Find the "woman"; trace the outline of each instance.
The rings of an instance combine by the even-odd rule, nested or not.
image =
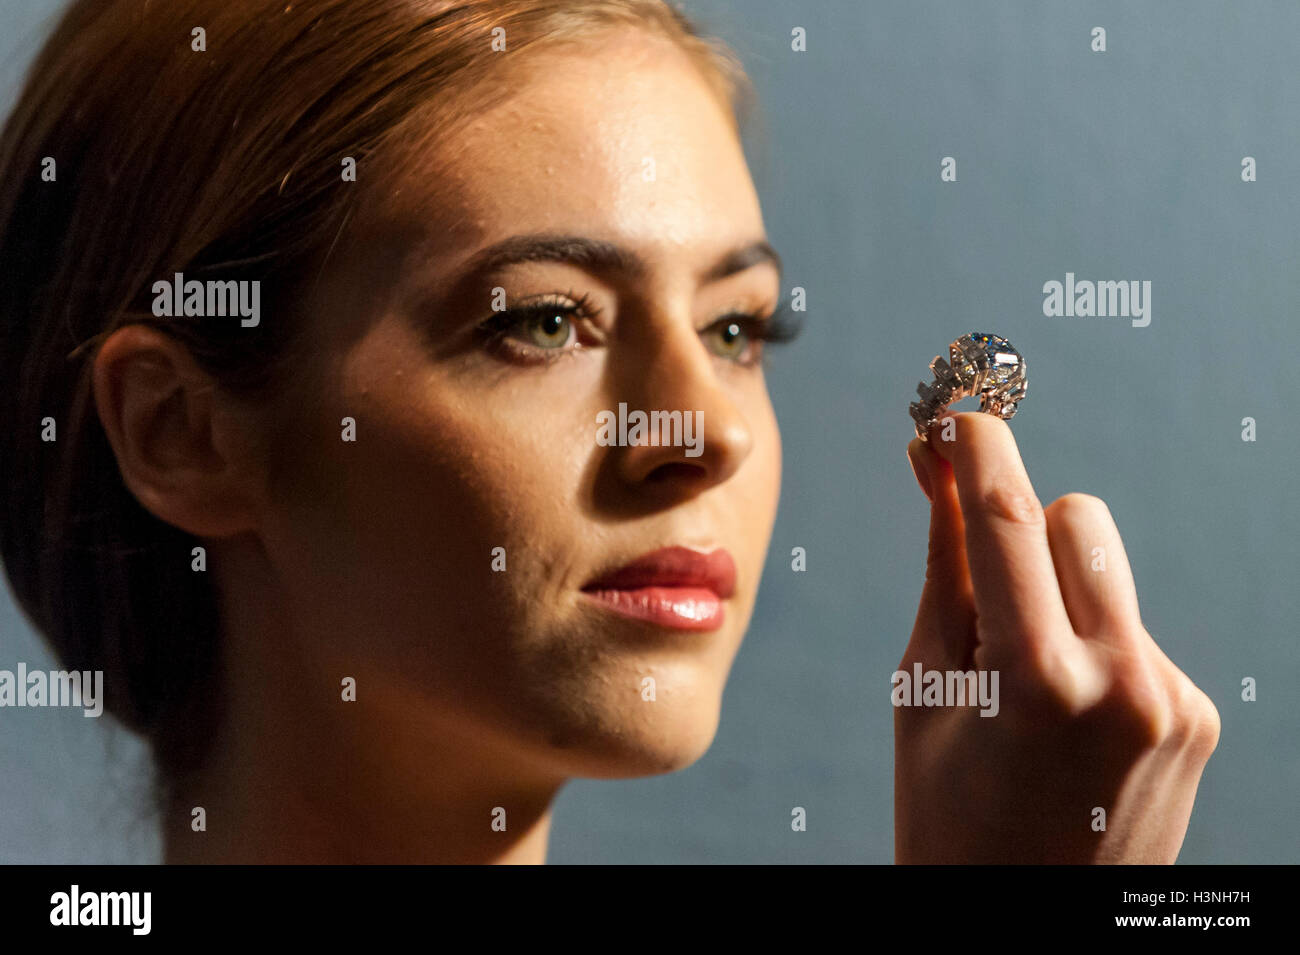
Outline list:
[[[778,312],[782,281],[736,132],[745,81],[731,58],[658,0],[146,2],[76,2],[43,52],[5,133],[0,199],[4,369],[15,390],[0,428],[7,497],[1,552],[16,595],[68,668],[105,670],[108,708],[151,740],[160,774],[166,861],[543,862],[553,799],[567,779],[668,773],[698,760],[713,740],[725,680],[749,620],[777,506],[782,450],[762,371],[763,343],[790,335]],[[896,856],[898,861],[1174,861],[1219,723],[1212,704],[1161,653],[1142,628],[1121,542],[1102,502],[1077,494],[1040,507],[1004,421],[971,412],[947,418],[907,449],[932,504],[931,559],[917,624],[900,669],[991,669],[1001,673],[999,719],[962,707],[896,709]],[[1110,555],[1105,575],[1088,570],[1094,546]]]

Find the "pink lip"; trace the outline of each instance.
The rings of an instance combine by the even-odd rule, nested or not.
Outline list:
[[[724,618],[723,602],[734,593],[736,572],[735,563],[728,551],[721,548],[705,554],[682,547],[669,547],[652,552],[584,586],[583,593],[622,615],[681,630],[714,630],[722,625]]]

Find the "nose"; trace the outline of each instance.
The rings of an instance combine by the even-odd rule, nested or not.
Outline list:
[[[680,318],[649,323],[615,362],[617,403],[610,409],[620,428],[627,420],[627,441],[612,448],[620,481],[630,489],[675,497],[690,496],[727,481],[748,457],[753,445],[753,434],[743,408],[717,367],[723,360],[709,353],[690,321]]]

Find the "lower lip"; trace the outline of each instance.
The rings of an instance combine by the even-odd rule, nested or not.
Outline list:
[[[632,589],[583,591],[587,596],[621,615],[680,630],[709,631],[721,627],[724,619],[723,601],[713,590],[695,587],[673,587],[652,586]]]

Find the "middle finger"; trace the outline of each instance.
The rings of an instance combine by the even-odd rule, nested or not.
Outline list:
[[[1008,424],[1001,419],[981,411],[943,414],[931,429],[929,439],[936,452],[951,463],[965,523],[967,556],[973,587],[981,641],[1000,653],[1041,653],[1066,635],[1074,635],[1058,582],[1048,539],[1044,510],[1030,482]],[[942,440],[946,428],[952,440]]]

